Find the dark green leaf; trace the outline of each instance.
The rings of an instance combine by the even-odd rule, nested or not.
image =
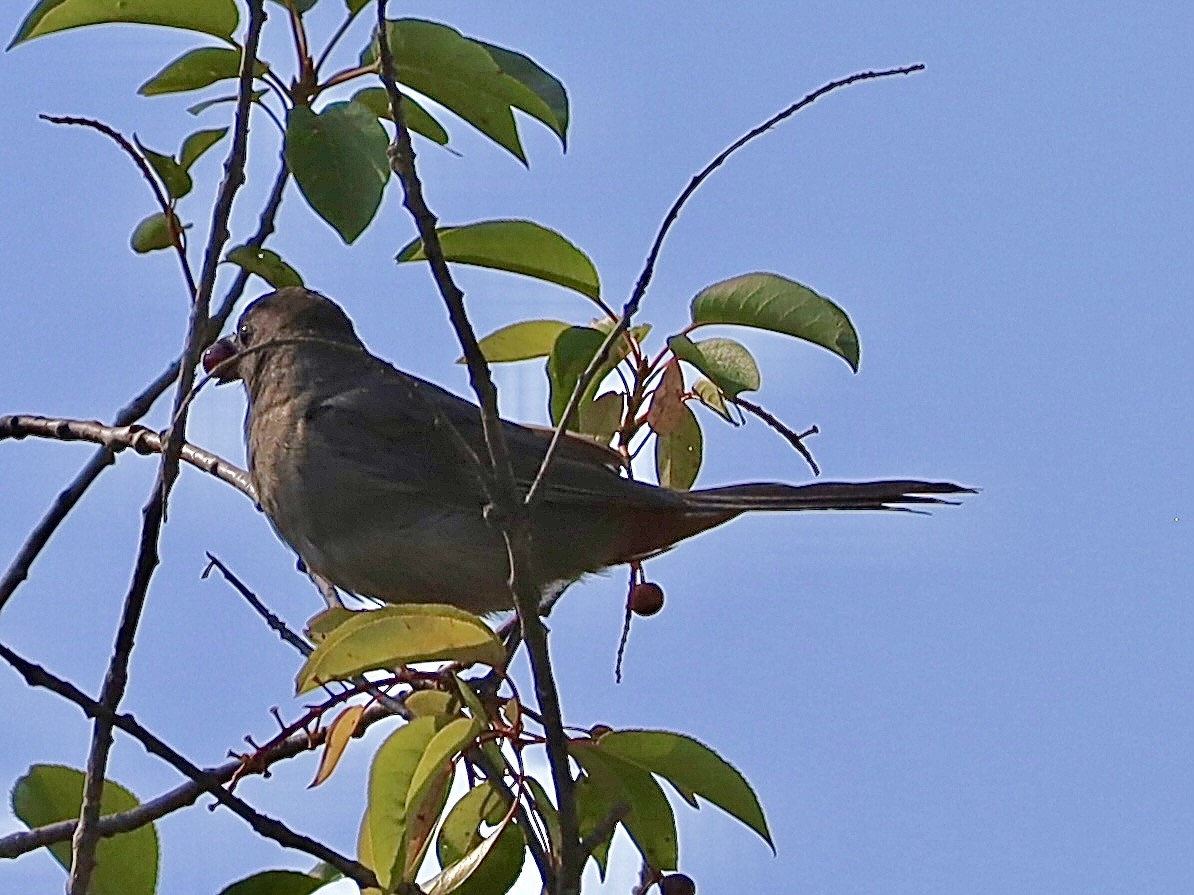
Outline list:
[[[238,98],[235,94],[202,101],[191,106],[187,107],[186,111],[190,114],[196,116],[210,108],[222,104],[236,102]],[[252,101],[257,103],[267,91],[263,89],[251,91]]]
[[[678,863],[678,846],[674,814],[665,794],[651,773],[597,746],[591,740],[572,740],[569,745],[569,751],[605,796],[610,807],[623,800],[631,809],[621,822],[647,863],[659,870],[674,870]]]
[[[569,323],[553,320],[529,320],[509,325],[493,332],[478,341],[484,358],[491,363],[511,362],[547,356],[561,332],[569,327]],[[457,363],[465,362],[462,357]]]
[[[249,272],[260,277],[276,289],[286,286],[304,286],[302,278],[296,270],[288,264],[275,251],[251,246],[240,246],[229,251],[225,256],[225,260],[238,266]]]
[[[449,261],[517,273],[556,284],[576,291],[594,300],[600,297],[600,283],[596,268],[586,254],[557,232],[528,220],[493,220],[456,227],[445,227],[438,230],[445,257]],[[422,241],[416,239],[401,249],[396,258],[399,262],[420,261],[426,258]]]
[[[155,827],[148,825],[133,831],[100,840],[96,855],[98,863],[91,880],[90,895],[152,895],[156,887],[159,859],[159,850]],[[77,818],[81,807],[84,777],[81,771],[58,765],[34,765],[13,787],[11,799],[13,813],[31,829],[65,820]],[[101,815],[126,812],[141,804],[133,794],[119,784],[105,780],[101,800]],[[65,869],[71,866],[71,844],[69,840],[49,846],[50,851]]]
[[[130,245],[134,252],[141,253],[170,248],[174,246],[170,228],[167,217],[163,212],[157,212],[145,218],[137,225],[130,238]],[[181,230],[181,225],[175,216],[174,225],[177,230]]]
[[[179,158],[179,163],[185,170],[189,170],[197,160],[213,146],[222,139],[227,132],[228,127],[200,130],[189,135],[184,141],[180,149]]]
[[[317,4],[318,0],[273,0],[271,1],[282,7],[293,7],[301,15],[307,12]]]
[[[746,347],[731,339],[715,338],[696,343],[683,334],[668,338],[668,346],[676,357],[691,364],[710,379],[730,398],[737,397],[741,392],[757,390],[761,385],[761,377],[757,363]]]
[[[603,343],[606,336],[599,331],[585,327],[568,327],[559,334],[548,358],[547,367],[550,396],[549,401],[551,421],[557,426],[561,424],[561,419],[570,397],[579,379]],[[593,383],[599,384],[597,376]],[[597,385],[590,385],[594,390]]]
[[[286,158],[302,193],[316,213],[331,225],[346,243],[352,243],[376,215],[390,172],[386,151],[389,141],[377,118],[361,105],[353,102],[332,103],[317,114],[304,105],[291,110],[287,123]]]
[[[326,884],[326,881],[311,875],[289,870],[270,870],[256,873],[228,886],[221,891],[220,895],[308,895]]]
[[[495,667],[504,663],[504,648],[491,629],[479,618],[455,607],[437,604],[389,605],[374,611],[358,613],[332,630],[307,658],[296,678],[296,693],[300,694],[316,687],[321,683],[345,679],[369,670],[427,661],[479,662]]]
[[[545,122],[556,120],[556,114],[541,97],[521,81],[505,73],[484,46],[446,25],[417,19],[402,19],[389,22],[388,37],[396,63],[398,81],[442,104],[524,162],[525,158],[512,110],[518,108]],[[375,40],[362,56],[362,65],[372,65],[377,56]]]
[[[754,830],[775,850],[762,809],[752,788],[740,773],[712,750],[688,736],[666,731],[632,730],[611,732],[599,740],[599,749],[667,779],[680,788],[709,800]]]
[[[156,152],[145,147],[135,136],[134,141],[145,157],[150,166],[158,176],[170,197],[177,200],[189,193],[193,186],[192,180],[186,169],[176,161],[173,157]]]
[[[450,139],[448,133],[432,115],[410,95],[403,95],[403,116],[408,128],[440,145],[446,145]],[[352,101],[364,106],[379,119],[391,120],[388,95],[384,88],[372,87],[360,90],[352,96]]]
[[[345,4],[349,12],[354,15],[356,14],[370,2],[370,0],[345,0]]]
[[[478,44],[485,48],[504,73],[523,84],[542,100],[550,112],[550,116],[541,117],[538,107],[525,108],[517,106],[540,120],[557,134],[562,144],[566,149],[569,118],[569,103],[566,91],[562,83],[530,58],[523,54],[477,40]]]
[[[558,849],[561,838],[558,811],[543,787],[534,777],[527,777],[526,783],[531,793],[535,812],[540,816],[547,830],[551,849]]]
[[[656,469],[659,485],[677,490],[688,490],[696,480],[703,458],[703,438],[699,423],[689,406],[683,405],[680,419],[675,429],[667,435],[657,435],[655,449]]]
[[[859,361],[859,343],[857,333],[845,312],[836,304],[805,286],[776,274],[754,273],[736,277],[707,287],[693,299],[691,312],[693,324],[735,324],[759,328],[789,335],[820,345],[840,356],[857,372]]]
[[[137,23],[175,27],[230,39],[238,25],[239,18],[234,0],[188,0],[184,2],[164,2],[160,0],[41,0],[21,23],[8,48],[42,35],[88,25],[108,23]]]
[[[220,47],[204,47],[189,51],[170,63],[138,88],[138,94],[145,96],[161,95],[199,89],[221,81],[238,77],[242,52],[236,49]],[[259,61],[255,65],[255,74],[258,78],[266,72],[266,66]]]
[[[579,830],[582,839],[589,839],[612,811],[618,799],[619,791],[605,792],[587,774],[581,774],[577,780],[575,788]],[[591,849],[590,854],[598,867],[600,879],[604,882],[607,868],[608,854],[616,826],[610,828],[608,834]]]

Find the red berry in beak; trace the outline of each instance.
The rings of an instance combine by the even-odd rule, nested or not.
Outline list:
[[[236,347],[229,338],[224,338],[217,341],[206,350],[201,358],[204,371],[223,383],[239,378],[237,372],[235,363],[224,363],[235,357],[238,352]]]
[[[629,595],[628,604],[631,611],[640,616],[651,616],[656,614],[663,608],[664,600],[664,594],[662,588],[657,584],[650,582],[642,582],[635,585],[631,590]]]

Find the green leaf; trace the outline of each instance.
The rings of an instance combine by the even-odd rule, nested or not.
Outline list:
[[[578,410],[577,431],[590,436],[604,444],[608,445],[621,423],[624,406],[624,395],[618,392],[607,392],[592,401],[582,402]]]
[[[108,23],[135,23],[175,27],[230,39],[238,25],[239,17],[234,0],[188,0],[184,2],[164,2],[160,0],[41,0],[25,18],[7,48],[46,34],[88,25]]]
[[[674,870],[678,864],[678,846],[674,814],[664,792],[650,772],[598,747],[590,740],[574,740],[569,743],[569,751],[604,795],[610,808],[623,800],[631,809],[621,822],[647,863],[658,870]]]
[[[570,327],[567,322],[543,319],[523,321],[500,328],[479,340],[479,346],[485,359],[490,363],[512,362],[547,356],[561,332]],[[464,363],[462,357],[456,363]]]
[[[794,336],[826,348],[841,357],[857,372],[860,356],[858,335],[845,312],[831,300],[792,280],[771,273],[753,273],[732,278],[705,288],[693,299],[691,311],[693,325],[732,324],[754,327]]]
[[[692,390],[702,404],[732,424],[738,425],[729,412],[723,392],[711,380],[701,377],[693,385]]]
[[[520,80],[505,73],[486,46],[464,36],[456,29],[438,23],[414,19],[389,21],[387,34],[397,69],[397,77],[400,82],[443,105],[504,148],[525,164],[526,160],[512,110],[517,107],[543,122],[556,121],[557,115],[540,96]],[[377,56],[375,40],[362,56],[362,65],[373,65]]]
[[[152,895],[156,888],[159,860],[159,850],[156,831],[152,824],[138,829],[100,840],[96,853],[97,863],[89,891],[93,895]],[[31,829],[79,817],[85,775],[80,771],[65,766],[39,764],[33,766],[13,786],[11,800],[13,813]],[[101,815],[120,813],[136,808],[140,803],[128,789],[105,779],[101,799]],[[49,846],[49,850],[64,868],[69,869],[71,862],[71,844],[69,840]]]
[[[359,104],[351,102],[332,103],[317,114],[304,105],[294,108],[288,116],[286,136],[286,158],[303,195],[316,213],[332,226],[346,243],[352,243],[366,228],[377,212],[390,174],[386,153],[388,138],[375,116]]]
[[[449,140],[448,132],[431,114],[410,95],[403,94],[403,115],[408,129],[425,137],[440,145],[446,145]],[[352,96],[352,101],[361,104],[379,119],[392,120],[390,112],[388,94],[384,88],[371,87],[360,90]]]
[[[523,54],[478,40],[477,43],[487,50],[502,72],[523,84],[544,102],[551,115],[541,117],[536,107],[522,109],[537,118],[556,133],[565,149],[567,145],[567,131],[569,120],[569,103],[566,90],[561,82],[531,59]]]
[[[287,7],[293,6],[296,12],[301,15],[307,12],[317,4],[318,0],[273,0],[278,6]]]
[[[365,671],[427,661],[475,662],[497,667],[505,661],[504,647],[491,630],[480,618],[452,606],[436,604],[389,605],[377,610],[360,613],[336,627],[305,661],[296,678],[296,694],[316,688],[320,683],[344,679]]]
[[[449,693],[439,690],[417,690],[409,694],[403,703],[413,717],[440,715],[453,715],[458,713],[457,700]]]
[[[275,288],[281,288],[285,286],[303,286],[304,284],[300,274],[272,250],[245,245],[230,250],[223,259],[234,264],[251,273],[259,276]]]
[[[166,213],[158,212],[148,216],[137,225],[130,237],[130,245],[134,252],[142,254],[157,250],[172,248],[174,244]],[[175,216],[174,223],[176,229],[181,230],[182,226]]]
[[[227,127],[221,128],[198,130],[191,134],[184,140],[179,153],[179,162],[184,170],[189,170],[199,158],[218,142],[219,142],[228,131]]]
[[[134,141],[151,167],[158,176],[170,197],[177,200],[183,197],[190,192],[193,186],[193,181],[185,168],[176,161],[173,157],[156,152],[145,147],[135,136]]]
[[[677,490],[688,490],[696,480],[703,458],[703,438],[699,423],[689,407],[683,404],[683,411],[675,429],[668,434],[656,436],[655,455],[657,477],[660,485]]]
[[[239,76],[242,52],[237,49],[221,47],[203,47],[189,51],[171,62],[139,87],[137,92],[144,97],[196,90],[224,80],[232,79]],[[267,70],[264,64],[257,60],[254,67],[255,77],[261,77]]]
[[[539,815],[547,831],[551,851],[557,849],[561,840],[558,811],[542,785],[532,777],[527,777],[525,781],[530,792],[535,813]]]
[[[393,732],[381,745],[374,757],[369,776],[368,805],[359,848],[362,862],[372,867],[383,887],[389,888],[395,869],[400,873],[405,864],[410,832],[407,811],[407,803],[414,774],[427,747],[443,724],[442,718],[431,716],[416,718]]]
[[[228,886],[221,891],[219,895],[308,895],[326,884],[326,881],[311,875],[291,870],[270,870],[256,873]]]
[[[547,367],[550,394],[549,401],[551,421],[559,426],[569,399],[579,379],[605,340],[605,335],[597,330],[585,327],[568,327],[559,334],[548,358]],[[602,377],[596,376],[590,388],[594,390]]]
[[[668,339],[668,346],[676,357],[691,364],[710,379],[730,398],[737,397],[741,392],[758,390],[761,385],[761,375],[757,364],[750,352],[740,343],[731,339],[715,338],[696,343],[683,335],[677,335]]]
[[[679,788],[693,793],[710,801],[754,830],[775,850],[762,809],[753,790],[743,776],[715,752],[691,737],[666,731],[629,730],[612,732],[600,738],[598,746],[601,750],[667,779]]]
[[[237,95],[230,95],[202,101],[191,106],[187,107],[186,111],[193,116],[197,116],[208,109],[218,105],[235,102],[239,99]],[[252,102],[258,102],[267,91],[264,89],[252,90],[251,97]]]
[[[461,717],[449,721],[428,743],[412,777],[405,810],[409,814],[420,805],[428,793],[435,778],[450,770],[451,760],[462,751],[464,747],[474,739],[481,730],[481,725],[476,719]]]
[[[443,872],[421,888],[430,895],[452,892],[462,895],[502,895],[513,887],[523,867],[526,844],[521,829],[506,819],[507,807],[502,796],[488,784],[482,783],[470,789],[453,807],[444,820],[439,832],[436,845],[437,858]],[[481,829],[483,824],[497,826],[498,830],[486,838]]]
[[[355,15],[371,1],[369,0],[345,0],[345,4],[347,9],[351,14]]]
[[[575,792],[579,830],[582,840],[590,839],[598,827],[607,817],[617,801],[616,794],[602,790],[587,774],[581,774],[576,781]],[[615,828],[610,829],[608,834],[590,850],[590,855],[597,864],[600,878],[604,882],[607,868],[608,856]]]
[[[456,227],[442,227],[438,231],[445,256],[448,261],[516,273],[569,288],[593,300],[600,298],[599,274],[588,256],[559,233],[528,220],[493,220]],[[402,262],[427,260],[421,239],[415,239],[398,252],[396,260]]]

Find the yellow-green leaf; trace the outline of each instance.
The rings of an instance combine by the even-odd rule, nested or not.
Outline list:
[[[442,227],[438,231],[445,258],[449,261],[515,273],[563,286],[594,300],[600,297],[600,283],[597,270],[588,256],[559,233],[529,220],[492,220],[455,227]],[[416,239],[400,250],[396,258],[398,262],[427,260],[421,239]]]
[[[691,737],[666,731],[627,730],[611,732],[600,738],[597,748],[669,780],[682,790],[694,793],[718,806],[754,830],[775,850],[762,809],[752,788],[741,774],[715,752]]]
[[[756,362],[746,347],[731,339],[717,338],[694,342],[684,335],[677,335],[668,339],[668,346],[676,357],[691,364],[713,381],[725,394],[732,398],[744,391],[754,391],[761,387],[761,376]]]
[[[857,372],[860,353],[858,335],[846,313],[835,303],[801,284],[776,274],[753,273],[732,278],[712,285],[703,290],[693,299],[691,311],[693,325],[720,324],[734,324],[764,329],[793,336],[824,347],[841,357]]]
[[[174,239],[167,216],[162,211],[150,215],[138,223],[130,237],[130,247],[137,253],[147,253],[151,251],[171,248],[174,244]],[[173,222],[176,231],[181,231],[182,225],[175,216]]]
[[[240,267],[248,272],[259,276],[275,288],[281,288],[285,286],[303,286],[302,276],[273,250],[245,245],[230,250],[225,256],[225,260]]]
[[[412,777],[406,807],[408,814],[421,803],[430,788],[433,779],[448,770],[452,759],[461,752],[466,745],[474,739],[482,727],[474,718],[460,717],[449,721],[428,743]]]
[[[184,2],[164,2],[160,0],[41,0],[21,23],[8,48],[43,35],[83,26],[108,23],[135,23],[175,27],[230,39],[238,26],[239,16],[234,0],[188,0]]]
[[[667,434],[656,436],[655,455],[657,477],[660,485],[677,490],[688,490],[696,480],[703,458],[703,438],[699,423],[689,407],[682,404],[682,411],[675,429]]]
[[[485,359],[491,363],[512,362],[547,356],[561,332],[570,326],[567,322],[543,319],[522,321],[500,328],[479,340],[479,346]],[[456,363],[464,363],[464,358],[459,358]]]
[[[382,743],[374,757],[369,776],[368,806],[358,845],[358,852],[363,862],[372,867],[383,887],[389,888],[395,869],[404,867],[410,833],[406,806],[414,773],[427,747],[443,723],[442,719],[430,716],[415,719],[396,730]]]
[[[558,334],[547,362],[550,414],[553,425],[561,425],[563,413],[579,379],[605,340],[605,335],[597,330],[585,327],[569,327]],[[589,385],[593,391],[599,386],[601,376],[594,376],[594,382]]]
[[[441,690],[429,689],[411,692],[404,701],[404,705],[413,717],[458,714],[458,700],[450,694]]]
[[[436,604],[391,605],[374,611],[360,613],[335,628],[305,661],[296,678],[296,692],[300,694],[315,688],[321,683],[344,679],[369,670],[390,668],[424,661],[450,661],[498,666],[505,660],[504,647],[488,626],[478,617],[452,606]]]
[[[722,391],[710,380],[702,377],[693,384],[692,390],[702,404],[732,424],[738,424],[730,414]]]
[[[462,797],[445,817],[437,838],[436,855],[443,872],[422,886],[427,894],[452,892],[458,895],[502,895],[513,886],[522,869],[525,853],[525,840],[520,829],[507,819],[507,806],[503,797],[487,783],[480,783]],[[485,837],[481,829],[484,823],[499,829]]]
[[[100,840],[96,854],[97,866],[93,874],[89,891],[93,895],[152,895],[156,888],[159,859],[159,850],[156,831],[152,824],[138,829]],[[83,772],[68,767],[42,764],[33,766],[13,786],[11,799],[13,813],[31,829],[78,817],[81,808],[84,779]],[[100,803],[102,816],[129,811],[140,804],[137,798],[121,785],[105,779]],[[49,846],[49,850],[64,868],[69,869],[71,862],[71,844],[69,840]]]

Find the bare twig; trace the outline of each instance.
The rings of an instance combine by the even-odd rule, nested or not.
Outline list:
[[[112,720],[127,685],[129,660],[151,579],[159,561],[158,544],[172,486],[178,474],[187,417],[185,404],[194,376],[208,323],[210,300],[221,250],[228,237],[227,227],[233,201],[243,181],[253,77],[259,39],[265,19],[264,0],[249,0],[249,19],[241,62],[232,145],[225,166],[225,173],[215,204],[199,285],[192,307],[184,345],[171,425],[166,435],[158,477],[145,508],[133,577],[126,595],[112,655],[100,693],[100,711],[95,717],[87,761],[79,823],[72,840],[72,861],[67,887],[68,895],[87,895],[95,862],[95,852],[99,839],[96,829],[105,774],[112,741]]]
[[[118,144],[123,151],[131,158],[149,184],[155,199],[166,221],[172,245],[178,255],[182,273],[187,283],[189,296],[194,300],[197,288],[186,253],[184,234],[173,211],[169,199],[162,190],[156,175],[141,151],[115,129],[104,123],[90,118],[74,116],[58,116],[43,114],[39,118],[50,123],[88,127],[106,135]]]
[[[810,467],[814,475],[820,475],[820,470],[811,453],[803,443],[803,439],[819,433],[819,428],[815,425],[803,432],[797,433],[761,406],[739,396],[728,398],[730,402],[755,415],[789,442],[802,456]]]
[[[89,697],[72,684],[18,655],[0,642],[0,657],[7,662],[32,686],[48,689],[73,703],[97,723],[106,719],[109,729],[118,728],[133,737],[150,753],[164,760],[201,789],[248,823],[255,832],[284,846],[308,853],[328,863],[364,887],[377,885],[376,878],[368,868],[338,853],[317,841],[294,831],[284,824],[259,812],[243,800],[223,788],[219,769],[213,774],[196,766],[142,726],[129,714],[116,715],[101,702]],[[288,741],[285,748],[269,753],[272,759],[279,759],[305,750],[301,743]],[[99,825],[97,817],[92,819],[90,835],[98,836]],[[78,824],[73,838],[78,841]]]
[[[386,0],[377,0],[380,75],[388,95],[396,134],[390,149],[391,165],[402,186],[405,204],[417,226],[434,279],[443,298],[469,370],[471,384],[480,404],[482,426],[490,461],[488,488],[493,521],[500,526],[509,555],[510,586],[526,642],[538,703],[546,721],[547,754],[558,801],[562,846],[555,878],[543,880],[546,887],[560,895],[577,892],[584,855],[580,852],[574,781],[571,774],[558,691],[552,674],[547,632],[538,614],[539,594],[530,577],[532,557],[529,517],[518,496],[498,412],[496,388],[464,307],[463,294],[452,278],[439,241],[436,218],[425,202],[415,164],[415,155],[403,114],[402,97],[396,82],[394,61],[388,41],[385,13]]]
[[[283,641],[293,647],[305,657],[313,653],[313,647],[305,640],[291,629],[275,614],[220,560],[210,552],[205,552],[210,563],[201,576],[206,578],[214,566],[222,575],[266,622],[269,627],[276,632]]]
[[[663,243],[687,201],[712,173],[727,161],[736,151],[828,93],[857,82],[913,73],[924,69],[923,63],[885,70],[861,72],[827,83],[777,114],[733,142],[692,178],[665,215],[649,252],[642,271],[617,323],[611,330],[575,386],[535,478],[525,498],[525,503],[530,506],[537,500],[546,476],[570,421],[579,406],[582,396],[599,369],[606,363],[615,342],[629,327],[632,318],[637,312],[652,278]]]

